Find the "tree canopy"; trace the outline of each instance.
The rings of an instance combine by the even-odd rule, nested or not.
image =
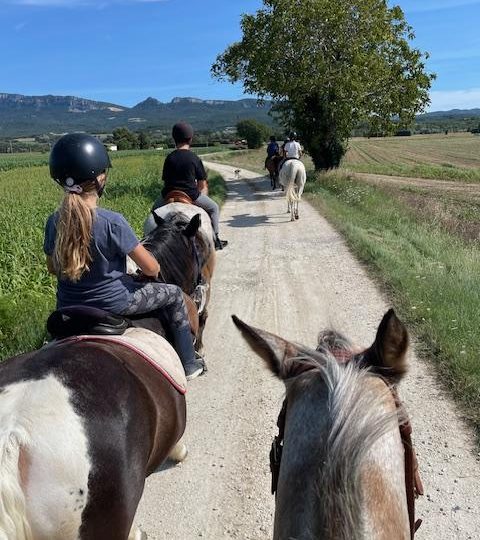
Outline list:
[[[253,149],[261,147],[263,142],[265,141],[268,135],[268,127],[260,123],[253,119],[247,119],[241,121],[237,123],[236,127],[238,135],[246,140],[248,148]]]
[[[311,154],[317,168],[327,168],[338,165],[351,131],[361,121],[368,121],[375,130],[389,131],[409,125],[429,101],[429,91],[433,75],[426,73],[425,61],[429,56],[409,45],[414,35],[399,6],[388,8],[387,0],[263,0],[263,8],[253,15],[243,15],[241,22],[243,36],[242,40],[229,46],[217,59],[211,70],[215,77],[233,82],[243,81],[245,92],[272,99],[286,128],[294,127],[300,134],[304,145]]]

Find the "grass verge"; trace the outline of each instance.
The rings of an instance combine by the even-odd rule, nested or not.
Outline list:
[[[477,330],[480,323],[480,253],[478,245],[451,234],[435,224],[435,218],[421,215],[392,193],[370,185],[361,183],[340,173],[313,176],[313,181],[307,183],[306,198],[337,227],[359,258],[366,263],[386,289],[401,317],[424,345],[422,353],[431,359],[458,401],[462,404],[465,415],[474,425],[477,435],[480,436],[480,367],[478,360],[480,345]]]

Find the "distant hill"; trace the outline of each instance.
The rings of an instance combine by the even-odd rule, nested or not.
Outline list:
[[[52,133],[62,133],[70,131],[85,131],[95,133],[110,133],[114,128],[124,126],[132,130],[144,129],[169,131],[173,123],[181,119],[190,121],[196,130],[219,130],[235,125],[240,119],[253,118],[268,125],[274,126],[274,120],[269,116],[270,102],[260,107],[255,99],[243,99],[236,101],[214,100],[204,100],[192,97],[178,97],[165,104],[150,96],[133,107],[129,107],[70,96],[26,96],[18,94],[0,93],[0,138],[13,137],[26,137]],[[464,110],[455,109],[450,111],[440,111],[419,115],[416,120],[417,130],[466,129],[479,126],[480,109]]]
[[[447,111],[436,111],[417,116],[417,120],[426,120],[434,118],[454,118],[458,117],[467,118],[480,117],[480,108],[475,108],[473,109],[464,110],[460,109],[455,109]]]
[[[0,138],[7,137],[33,136],[49,133],[62,133],[70,131],[110,132],[117,127],[126,126],[133,130],[144,129],[151,129],[169,130],[173,123],[181,119],[188,120],[198,130],[217,130],[235,125],[240,119],[253,118],[270,126],[274,122],[269,115],[270,103],[260,107],[255,99],[244,99],[236,101],[204,100],[193,98],[174,98],[170,103],[163,103],[151,97],[132,107],[126,107],[110,103],[96,101],[70,96],[25,96],[17,94],[0,93]]]

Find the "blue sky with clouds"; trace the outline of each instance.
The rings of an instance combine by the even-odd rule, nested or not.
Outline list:
[[[151,95],[165,102],[176,96],[191,96],[214,99],[237,99],[243,96],[241,87],[211,80],[209,69],[217,54],[240,37],[239,21],[241,12],[254,12],[261,4],[261,0],[0,0],[0,92],[40,95],[47,94],[74,95],[131,106]],[[416,32],[416,45],[432,54],[427,67],[439,76],[433,86],[431,110],[480,107],[480,33],[477,28],[480,17],[480,0],[400,0],[399,3]]]

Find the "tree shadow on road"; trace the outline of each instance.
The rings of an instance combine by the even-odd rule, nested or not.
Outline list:
[[[224,222],[224,224],[230,227],[239,228],[245,228],[254,227],[262,225],[274,225],[270,221],[269,216],[263,215],[258,216],[247,214],[239,214],[232,216],[232,218]]]

